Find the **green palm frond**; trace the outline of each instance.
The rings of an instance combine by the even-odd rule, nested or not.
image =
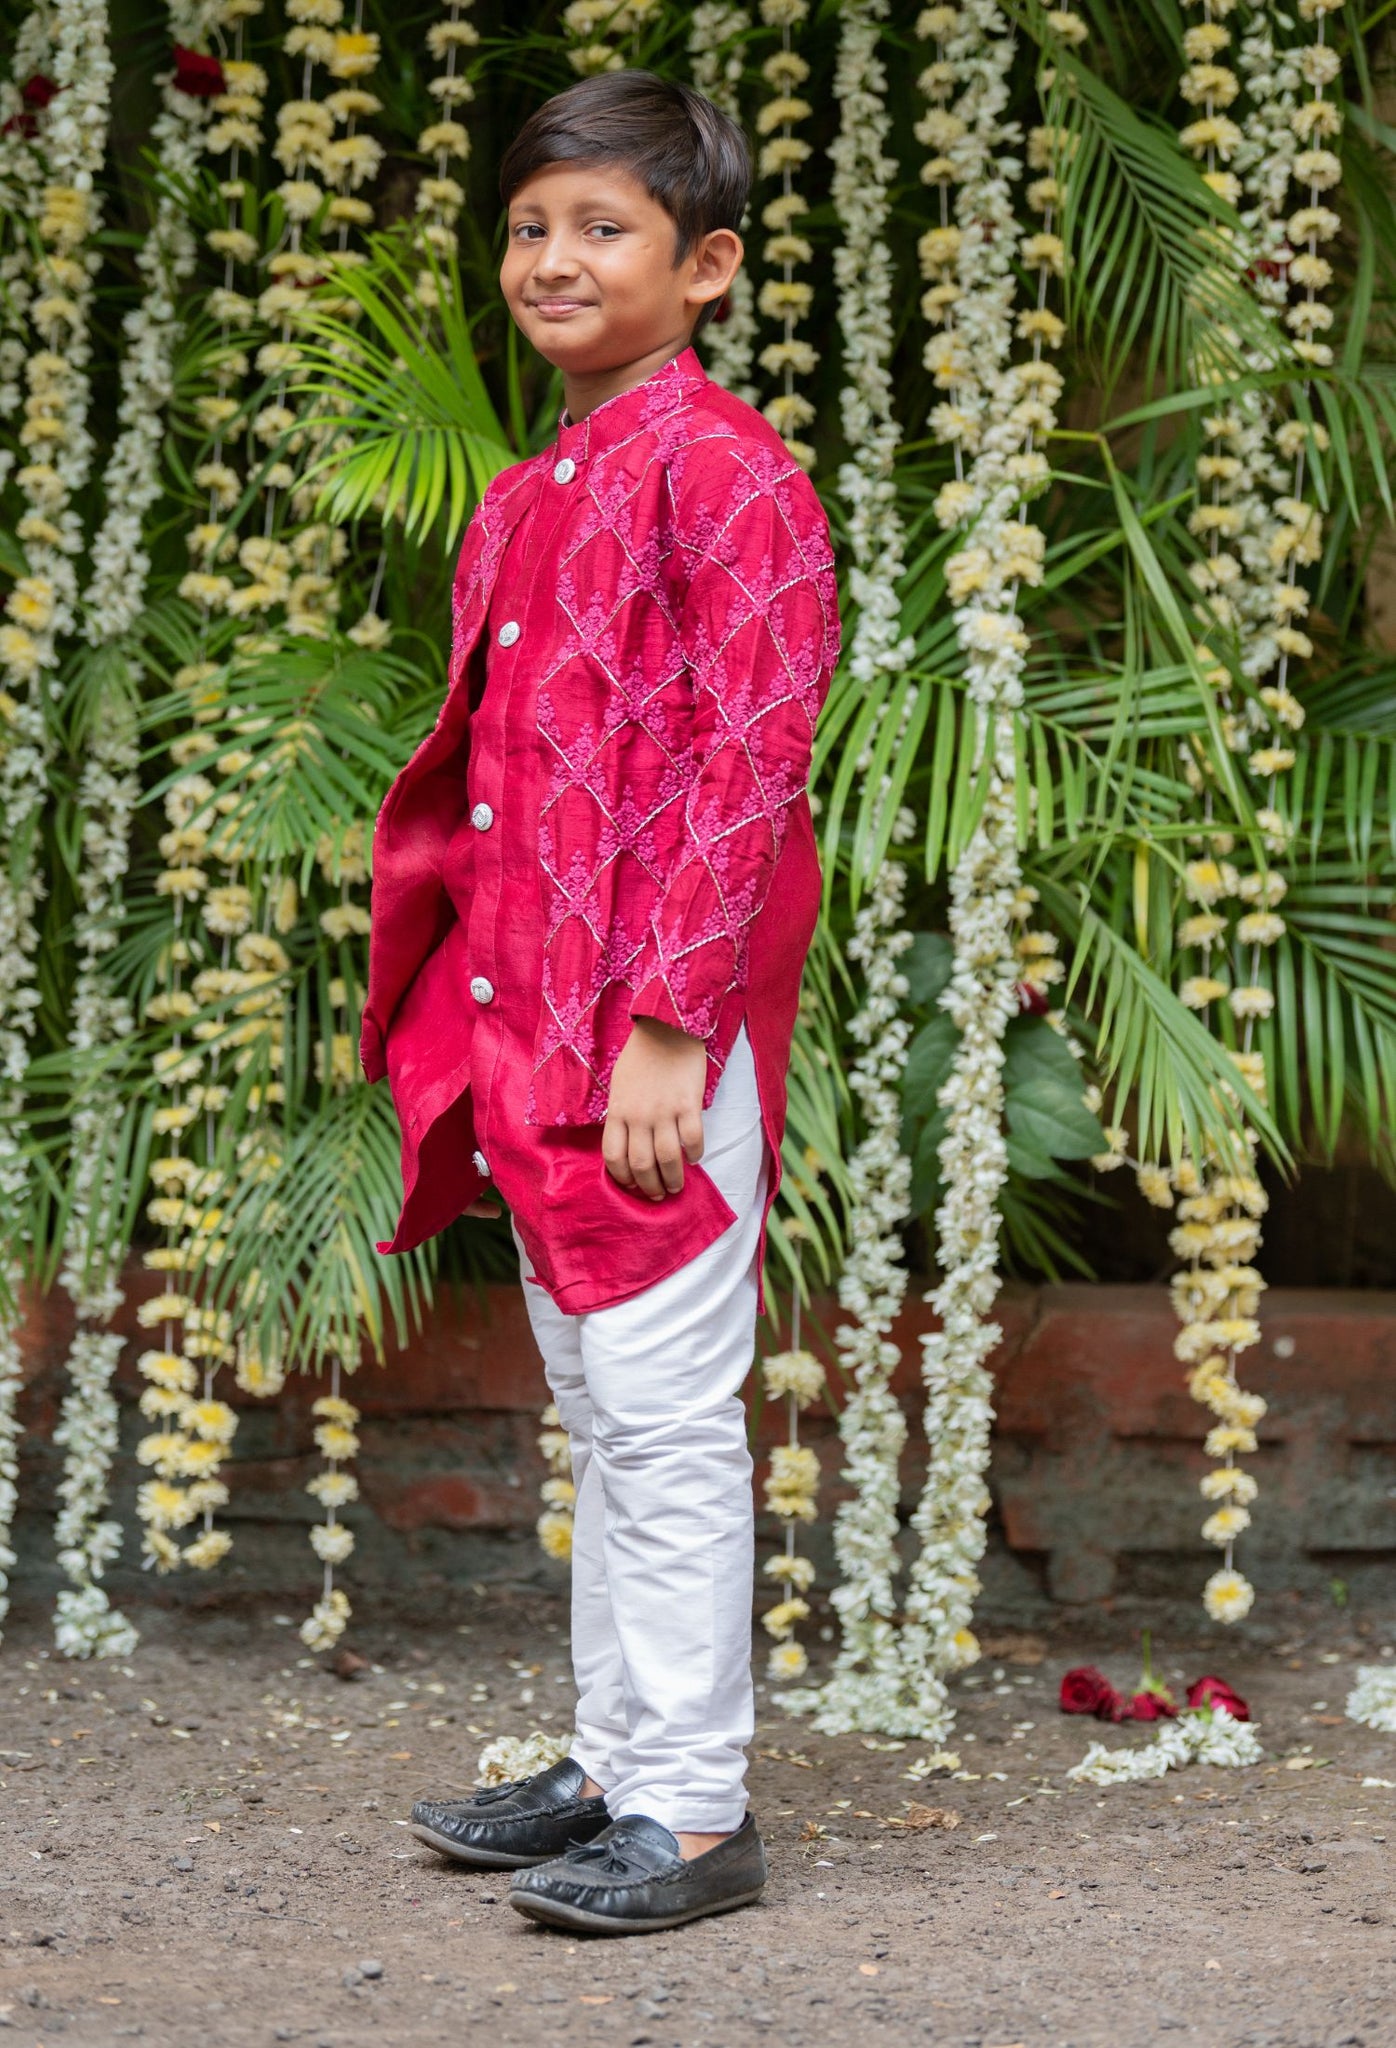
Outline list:
[[[229,1197],[221,1226],[227,1253],[205,1276],[205,1298],[211,1307],[238,1307],[239,1324],[267,1355],[280,1354],[290,1367],[316,1368],[335,1355],[356,1362],[362,1340],[381,1362],[389,1329],[400,1346],[420,1324],[434,1273],[434,1245],[389,1258],[376,1251],[376,1239],[389,1234],[400,1204],[399,1131],[387,1090],[359,1084],[325,1098],[289,1137],[276,1171],[264,1180],[243,1180]]]
[[[1133,1116],[1139,1157],[1176,1158],[1185,1148],[1202,1157],[1212,1145],[1232,1148],[1238,1163],[1246,1157],[1242,1131],[1249,1123],[1272,1158],[1287,1166],[1292,1155],[1271,1113],[1241,1080],[1224,1044],[1199,1021],[1111,919],[1103,916],[1081,892],[1046,876],[1037,879],[1044,905],[1073,948],[1067,990],[1095,1030],[1097,1068],[1114,1089],[1117,1123]]]
[[[370,237],[370,262],[337,274],[334,287],[353,298],[363,317],[353,324],[311,308],[301,321],[302,331],[318,339],[301,343],[303,363],[291,388],[299,396],[328,403],[318,422],[334,430],[333,444],[306,471],[307,481],[323,476],[323,515],[340,523],[375,510],[382,519],[401,518],[408,536],[434,533],[445,507],[440,539],[447,548],[458,539],[472,505],[495,475],[524,452],[511,446],[480,369],[458,264],[453,257],[444,267],[431,258],[440,304],[434,316],[423,314],[398,234],[380,233]]]

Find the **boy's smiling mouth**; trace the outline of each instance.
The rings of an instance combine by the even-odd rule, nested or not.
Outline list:
[[[554,318],[565,317],[573,313],[593,307],[596,302],[560,296],[534,298],[527,302],[531,310],[541,313],[545,317]]]

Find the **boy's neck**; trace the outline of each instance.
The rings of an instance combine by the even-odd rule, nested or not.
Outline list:
[[[591,374],[579,376],[564,375],[563,386],[567,423],[578,425],[589,413],[608,400],[641,384],[667,363],[677,357],[690,344],[687,337],[677,342],[668,340],[631,362]]]

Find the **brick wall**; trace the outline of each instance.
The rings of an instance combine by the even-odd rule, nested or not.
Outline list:
[[[1009,1290],[1000,1307],[1004,1338],[996,1357],[995,1536],[999,1557],[1058,1601],[1096,1600],[1122,1588],[1170,1590],[1182,1556],[1192,1580],[1208,1558],[1196,1535],[1205,1511],[1196,1490],[1207,1417],[1187,1396],[1171,1349],[1176,1327],[1163,1288],[1072,1286]],[[365,1365],[348,1388],[362,1412],[361,1503],[347,1514],[361,1538],[346,1582],[420,1585],[502,1575],[557,1583],[560,1571],[540,1557],[532,1532],[542,1468],[534,1440],[546,1391],[518,1286],[498,1286],[439,1308],[428,1329],[380,1367]],[[1321,1588],[1336,1579],[1354,1585],[1396,1560],[1396,1294],[1272,1289],[1262,1301],[1263,1344],[1247,1358],[1246,1383],[1271,1403],[1254,1469],[1262,1487],[1244,1563],[1259,1583]],[[309,1407],[321,1383],[298,1375],[272,1404],[229,1394],[243,1414],[230,1476],[233,1558],[198,1593],[216,1597],[219,1584],[291,1592],[312,1586],[317,1568],[302,1535],[318,1510],[302,1489],[317,1466]],[[24,1333],[21,1573],[36,1594],[54,1580],[49,1523],[59,1456],[51,1444],[70,1323],[65,1297],[31,1301]],[[913,1297],[894,1333],[904,1352],[896,1383],[912,1424],[903,1497],[912,1506],[923,1472],[918,1395],[919,1335],[933,1325],[923,1302]],[[134,1535],[135,1441],[142,1432],[133,1341],[120,1371],[126,1398],[116,1504]],[[835,1416],[811,1411],[801,1431],[823,1461],[827,1511],[841,1496]],[[758,1485],[766,1447],[784,1431],[783,1413],[766,1411],[757,1424]],[[803,1540],[828,1564],[828,1521]],[[838,1312],[824,1301],[813,1319],[827,1331]],[[133,1273],[132,1300],[153,1282]],[[113,1584],[130,1584],[133,1568],[123,1564]]]

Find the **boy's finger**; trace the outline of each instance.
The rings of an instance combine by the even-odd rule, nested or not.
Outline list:
[[[636,1185],[651,1199],[662,1199],[664,1192],[663,1183],[656,1164],[652,1130],[643,1126],[628,1126],[628,1156],[630,1169]]]
[[[702,1159],[704,1147],[704,1134],[701,1113],[695,1110],[682,1112],[677,1121],[677,1131],[685,1155],[691,1164]]]
[[[608,1115],[603,1128],[602,1145],[603,1160],[610,1175],[619,1184],[628,1188],[634,1185],[628,1157],[628,1129],[623,1120]]]
[[[678,1127],[676,1123],[656,1134],[655,1152],[658,1170],[665,1189],[670,1195],[682,1192],[683,1182],[684,1151],[679,1135]]]

